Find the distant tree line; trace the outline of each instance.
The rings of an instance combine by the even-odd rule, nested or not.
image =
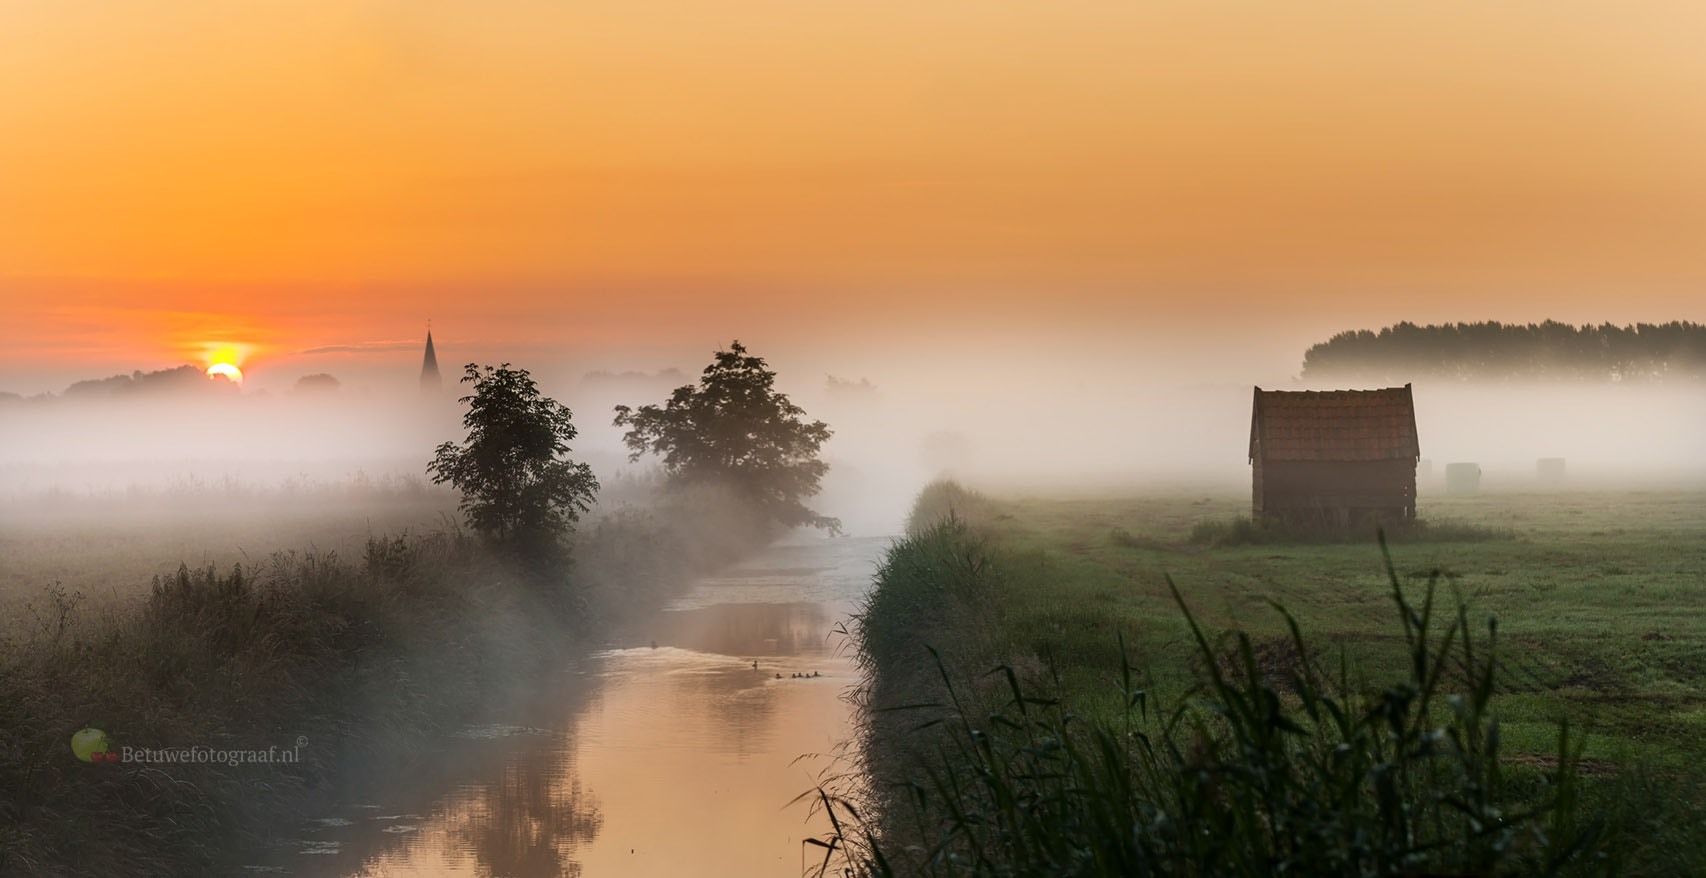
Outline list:
[[[1658,382],[1706,380],[1706,325],[1677,321],[1661,324],[1577,326],[1549,320],[1538,324],[1456,323],[1420,326],[1406,321],[1376,331],[1345,331],[1305,351],[1302,375],[1307,379],[1352,379],[1398,383],[1422,378],[1467,381],[1518,380],[1609,382]]]
[[[26,397],[17,393],[0,391],[0,405],[20,403],[50,404],[58,400],[103,401],[111,399],[202,396],[233,397],[240,392],[239,385],[221,378],[213,380],[203,368],[189,364],[152,371],[135,370],[130,375],[120,374],[106,378],[83,380],[71,384],[58,396],[45,392]],[[342,384],[336,377],[327,373],[302,375],[292,387],[295,392],[310,394],[324,394],[337,391]]]
[[[129,375],[120,374],[108,378],[79,381],[69,386],[64,393],[65,398],[82,398],[136,394],[142,395],[168,393],[207,392],[211,389],[224,392],[235,391],[235,385],[225,381],[210,381],[205,371],[193,365],[186,364],[175,368],[145,372],[138,370]]]

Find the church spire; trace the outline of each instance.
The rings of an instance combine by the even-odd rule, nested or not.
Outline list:
[[[432,337],[429,326],[427,336],[423,364],[420,376],[420,385],[423,392],[439,392],[442,388],[442,381],[439,371]]]

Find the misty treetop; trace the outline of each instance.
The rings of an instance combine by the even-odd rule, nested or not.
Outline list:
[[[116,397],[135,395],[139,396],[205,393],[234,394],[237,388],[234,383],[222,380],[211,381],[204,369],[188,364],[173,368],[145,372],[137,369],[130,375],[119,374],[108,378],[78,381],[69,386],[63,394],[64,398]]]
[[[817,494],[828,465],[818,458],[819,447],[833,434],[824,421],[804,421],[805,411],[774,388],[776,375],[760,357],[751,356],[737,340],[726,350],[717,351],[696,385],[678,386],[663,406],[616,406],[615,426],[629,428],[623,439],[633,462],[649,452],[658,455],[672,484],[717,484],[733,490],[771,520],[786,527],[808,525],[837,533],[840,521],[817,514],[801,501]]]
[[[1400,384],[1422,377],[1454,380],[1525,380],[1611,382],[1706,380],[1706,326],[1688,322],[1653,324],[1576,326],[1549,320],[1538,324],[1458,323],[1420,326],[1405,321],[1377,331],[1345,331],[1307,349],[1303,366],[1303,378],[1356,379]]]
[[[588,465],[567,459],[568,442],[577,436],[569,407],[542,395],[526,370],[510,368],[507,363],[495,368],[467,364],[461,382],[473,384],[473,393],[458,400],[470,407],[462,422],[468,431],[465,445],[446,442],[437,447],[435,459],[427,466],[435,483],[452,482],[463,496],[460,506],[473,528],[494,542],[531,550],[549,549],[588,510],[599,486]]]
[[[341,387],[341,382],[333,375],[326,373],[317,373],[300,376],[293,386],[293,391],[300,393],[334,393]]]

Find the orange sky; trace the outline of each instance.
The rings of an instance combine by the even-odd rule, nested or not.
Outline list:
[[[211,341],[240,342],[294,375],[319,369],[306,350],[343,346],[413,352],[426,318],[468,352],[697,350],[736,334],[782,339],[901,332],[926,339],[973,310],[993,325],[1077,330],[1232,321],[1253,332],[1282,323],[1302,342],[1340,329],[1410,319],[1706,320],[1706,3],[1680,2],[989,2],[703,0],[308,0],[239,4],[216,0],[0,0],[0,391],[60,390],[70,378],[180,363]]]

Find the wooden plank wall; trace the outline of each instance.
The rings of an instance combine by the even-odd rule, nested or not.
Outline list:
[[[1384,516],[1408,519],[1414,517],[1416,485],[1414,460],[1406,458],[1392,460],[1354,461],[1257,461],[1254,488],[1256,514],[1283,514],[1287,512],[1343,510],[1372,512]]]

